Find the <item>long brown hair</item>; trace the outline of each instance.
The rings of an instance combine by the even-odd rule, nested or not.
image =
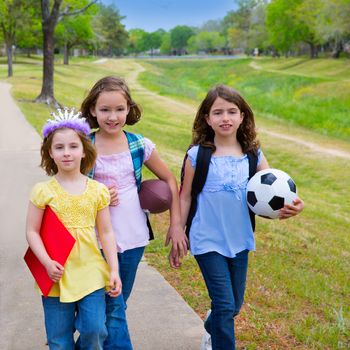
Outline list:
[[[132,125],[140,120],[142,111],[140,106],[132,99],[129,89],[125,81],[121,78],[114,76],[106,76],[95,83],[95,84],[89,92],[87,96],[82,103],[81,108],[82,116],[86,118],[91,128],[98,128],[99,126],[96,118],[91,113],[91,109],[93,109],[100,94],[105,91],[118,91],[122,92],[127,102],[129,109],[129,113],[127,114],[126,123],[128,125]]]
[[[248,104],[240,94],[234,89],[222,84],[219,84],[210,89],[205,98],[200,105],[195,118],[192,131],[192,144],[197,145],[199,144],[206,147],[209,147],[215,150],[214,139],[215,134],[212,128],[208,124],[206,120],[209,115],[212,106],[217,98],[219,97],[227,101],[235,104],[243,115],[243,120],[237,131],[237,139],[241,146],[244,153],[251,151],[256,153],[259,146],[259,142],[256,138],[256,134],[254,116],[253,112]]]
[[[57,166],[52,158],[51,159],[50,152],[51,148],[54,134],[59,130],[63,129],[57,129],[51,133],[45,138],[43,140],[41,148],[41,162],[40,166],[44,169],[48,176],[52,176],[57,174],[58,170]],[[85,156],[81,161],[80,172],[85,175],[88,174],[93,167],[95,163],[97,155],[96,151],[91,142],[88,136],[82,134],[76,131],[82,143]]]

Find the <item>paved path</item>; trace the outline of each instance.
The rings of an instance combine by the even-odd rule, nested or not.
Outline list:
[[[39,150],[41,139],[32,127],[27,123],[19,109],[14,103],[10,95],[10,85],[0,82],[0,122],[2,126],[0,130],[0,182],[2,186],[0,194],[0,220],[1,224],[0,261],[0,350],[46,350],[42,311],[40,298],[33,289],[33,281],[23,261],[23,255],[27,246],[24,233],[26,208],[30,189],[34,183],[44,178],[43,171],[39,169]],[[202,333],[202,321],[155,269],[142,262],[138,274],[134,291],[130,299],[127,312],[131,334],[135,350],[198,350]]]

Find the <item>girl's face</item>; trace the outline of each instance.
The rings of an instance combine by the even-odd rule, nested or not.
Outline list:
[[[100,130],[100,132],[110,134],[116,135],[120,133],[126,121],[127,116],[129,112],[129,108],[126,99],[124,95],[121,91],[104,91],[99,94],[97,99],[95,107],[90,110],[91,114],[98,119],[97,120]]]
[[[217,97],[212,106],[210,110],[209,115],[205,118],[208,124],[214,131],[216,136],[222,136],[224,137],[235,136],[238,129],[243,120],[243,115],[237,105],[224,99],[220,97]]]
[[[49,152],[51,157],[54,161],[58,169],[58,173],[62,172],[69,173],[80,172],[80,167],[82,158],[85,157],[82,141],[80,139],[76,131],[69,129],[61,129],[57,130],[53,136],[51,147]]]

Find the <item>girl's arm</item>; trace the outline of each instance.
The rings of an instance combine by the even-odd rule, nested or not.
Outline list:
[[[114,232],[111,223],[109,210],[108,206],[97,212],[96,223],[97,230],[98,234],[102,247],[105,256],[110,270],[110,290],[108,294],[113,297],[120,295],[122,286],[118,271],[118,262],[116,244],[114,237]]]
[[[266,158],[263,154],[260,162],[257,166],[257,171],[259,171],[270,168],[270,167]]]
[[[44,212],[44,209],[37,208],[32,202],[29,202],[27,214],[26,225],[26,238],[31,249],[35,255],[39,260],[45,268],[49,276],[56,284],[63,275],[64,267],[57,262],[51,259],[47,253],[44,245],[41,238],[40,233],[40,229],[43,216]]]
[[[194,177],[195,169],[193,168],[189,159],[186,159],[185,164],[184,176],[181,193],[180,194],[180,208],[181,216],[180,223],[182,228],[185,228],[190,208],[191,204],[191,199],[192,199],[191,195],[192,183]],[[169,255],[169,259],[171,267],[176,268],[181,267],[181,257],[176,254],[176,252],[172,249]]]
[[[304,206],[304,202],[300,198],[296,198],[293,202],[293,205],[289,205],[287,204],[281,209],[280,210],[279,215],[279,219],[285,219],[289,218],[298,214],[303,210]],[[260,164],[257,167],[257,171],[258,171],[270,168],[269,167],[267,160],[263,154]]]
[[[191,204],[192,197],[191,196],[192,184],[195,172],[195,170],[192,166],[191,162],[187,157],[185,164],[184,176],[182,188],[180,195],[180,199],[181,219],[181,223],[182,227],[185,227],[187,220]]]
[[[145,163],[148,169],[152,171],[159,179],[166,181],[170,188],[172,195],[172,201],[170,211],[170,226],[166,238],[165,245],[168,245],[170,240],[172,241],[172,251],[177,255],[181,257],[187,254],[188,241],[181,224],[180,213],[180,209],[178,188],[175,176],[172,174],[166,165],[161,159],[157,151],[153,150],[149,159]]]

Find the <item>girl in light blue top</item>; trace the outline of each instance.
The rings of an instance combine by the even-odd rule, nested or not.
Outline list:
[[[254,154],[257,161],[257,172],[270,167],[256,139],[255,123],[252,110],[238,92],[224,85],[217,85],[209,91],[199,108],[193,125],[193,147],[189,150],[185,166],[183,185],[180,196],[181,212],[181,222],[185,227],[191,204],[191,192],[199,146],[210,147],[213,151],[210,161],[208,175],[203,189],[197,198],[197,208],[189,232],[191,252],[199,265],[211,299],[211,312],[204,323],[206,331],[202,341],[202,350],[235,350],[234,319],[242,306],[245,289],[249,251],[255,250],[255,241],[245,194],[249,175],[249,165],[248,154]],[[298,214],[304,207],[303,201],[297,198],[292,205],[286,205],[280,211],[280,219],[285,219]]]

